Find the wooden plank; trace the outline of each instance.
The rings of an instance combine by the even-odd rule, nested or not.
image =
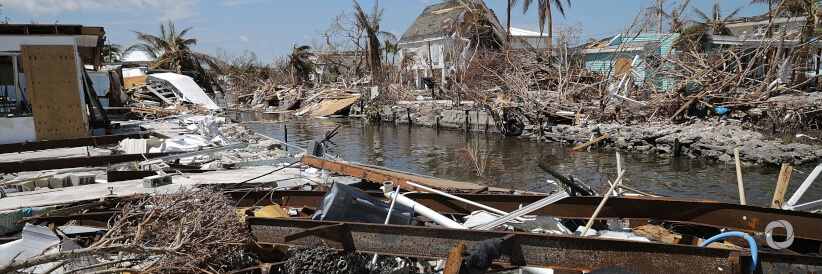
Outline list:
[[[472,190],[483,189],[484,186],[477,185],[454,181],[439,179],[404,173],[362,166],[349,163],[333,161],[323,159],[310,156],[304,156],[301,160],[302,163],[319,169],[323,169],[373,182],[382,183],[388,181],[393,182],[395,186],[400,185],[404,190],[413,191],[425,191],[405,183],[407,181],[433,188],[447,191],[450,190]],[[489,187],[488,192],[506,192],[511,190],[497,187]]]
[[[124,139],[130,138],[135,139],[140,139],[151,135],[150,132],[144,132],[146,131],[137,133],[88,137],[68,139],[30,142],[0,145],[0,154],[9,153],[50,149],[87,146],[96,146],[116,143]]]
[[[606,134],[604,135],[599,137],[593,140],[576,147],[571,149],[570,151],[573,152],[591,145],[596,143],[609,137],[610,137],[610,134]]]
[[[743,178],[742,180],[741,167],[739,153],[739,152],[738,148],[734,148],[734,151],[736,170],[738,184],[738,188],[740,199],[740,204],[742,205],[746,205],[746,201],[744,191]]]
[[[70,45],[50,46],[24,45],[21,48],[28,98],[32,108],[34,118],[36,135],[38,140],[52,140],[83,137],[89,134],[85,103],[80,88],[78,65],[75,47]]]
[[[144,76],[140,76],[126,77],[123,78],[123,87],[126,89],[132,89],[138,86],[142,86],[146,85],[147,77],[145,74]]]
[[[792,171],[792,167],[788,164],[783,164],[781,168],[780,173],[772,202],[771,208],[780,208],[784,203],[784,197],[787,190],[788,185]]]
[[[174,103],[161,94],[155,89],[150,86],[146,85],[148,86],[145,86],[148,90],[165,102],[170,105],[174,105]]]
[[[671,244],[683,244],[681,241],[683,235],[672,233],[666,229],[662,227],[653,225],[645,225],[635,228],[634,227],[634,232],[637,236],[644,237],[655,240],[665,242]],[[736,248],[732,246],[722,244],[714,242],[708,245],[708,247],[732,250],[743,250],[740,248]],[[705,240],[700,238],[697,242],[697,245],[702,244]]]
[[[467,247],[466,243],[460,243],[455,247],[450,250],[443,273],[444,274],[459,274],[462,264],[462,255],[467,251]]]

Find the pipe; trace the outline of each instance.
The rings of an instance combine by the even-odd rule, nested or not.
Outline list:
[[[789,209],[795,206],[796,204],[803,195],[814,181],[822,172],[822,163],[816,167],[814,169],[811,173],[802,184],[796,191],[785,205],[783,208],[787,208]]]
[[[391,203],[385,220],[384,225],[388,225],[396,200],[395,198]],[[374,254],[373,258],[372,259],[370,269],[370,273],[373,273],[375,269],[379,254]],[[391,192],[391,189],[393,189],[393,183],[389,182],[385,182],[383,186],[384,193],[386,191]],[[395,195],[398,195],[400,191],[400,187],[399,185],[395,191],[394,190]]]
[[[456,196],[440,191],[431,188],[426,186],[414,183],[407,181],[406,184],[422,189],[426,191],[441,195],[445,197],[449,198],[470,204],[500,215],[506,215],[509,213],[504,211],[500,210],[478,203]],[[518,221],[523,221],[525,220],[519,217],[514,219]]]
[[[387,188],[384,189],[384,194],[388,199],[392,200],[392,204],[396,199],[396,202],[402,205],[413,208],[415,212],[430,219],[436,223],[444,227],[448,228],[463,229],[467,229],[466,227],[454,221],[449,218],[442,215],[433,210],[418,203],[402,195],[399,195],[399,193],[386,191]]]
[[[730,237],[740,237],[746,239],[751,247],[750,250],[752,257],[752,261],[749,267],[750,270],[755,270],[757,265],[758,257],[758,248],[756,242],[753,237],[745,233],[737,231],[733,231],[731,232],[727,232],[716,235],[708,239],[698,246],[704,247],[718,240]]]

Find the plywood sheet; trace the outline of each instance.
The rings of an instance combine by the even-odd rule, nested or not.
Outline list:
[[[320,107],[309,115],[313,117],[327,116],[335,114],[344,109],[348,107],[357,101],[362,96],[353,96],[346,99],[341,99],[337,100],[333,99],[325,99],[320,103]]]
[[[36,135],[38,140],[51,140],[86,137],[88,133],[88,123],[86,119],[86,109],[79,82],[77,56],[74,46],[70,45],[26,45],[21,46],[28,98],[32,108],[34,118]]]
[[[618,77],[622,77],[626,74],[630,72],[630,70],[632,67],[632,63],[633,59],[631,58],[617,58],[616,61],[615,66],[616,76]]]
[[[136,87],[145,85],[147,80],[147,75],[142,75],[144,76],[124,77],[123,80],[123,87],[126,89],[132,89]]]

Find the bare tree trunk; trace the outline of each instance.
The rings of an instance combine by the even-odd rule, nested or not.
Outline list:
[[[507,0],[507,23],[506,25],[507,27],[506,31],[508,43],[510,44],[511,40],[511,1],[513,0]]]

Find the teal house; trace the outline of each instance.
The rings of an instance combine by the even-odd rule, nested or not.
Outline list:
[[[676,50],[673,46],[675,41],[679,34],[621,34],[610,38],[586,44],[575,48],[570,58],[574,59],[590,71],[598,72],[607,77],[621,78],[628,73],[632,78],[635,84],[651,86],[661,90],[673,88],[676,84],[675,80],[667,77],[662,71],[674,69],[674,65],[662,62],[668,55],[676,54]]]

